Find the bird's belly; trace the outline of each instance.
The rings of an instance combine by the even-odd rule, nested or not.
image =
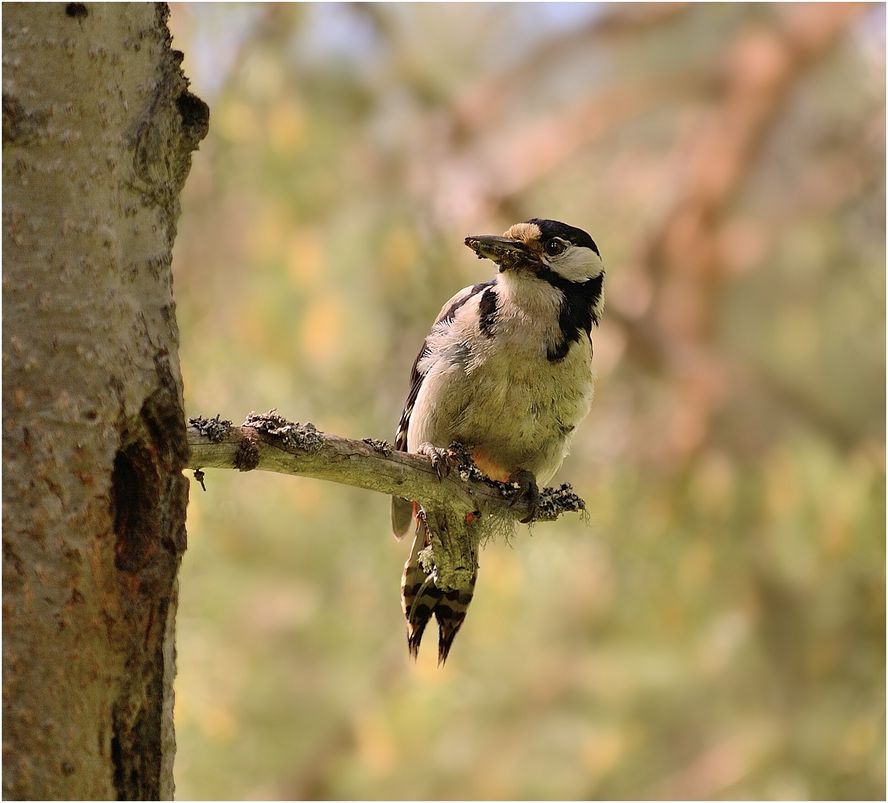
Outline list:
[[[450,366],[440,373],[431,372],[426,381],[431,398],[436,398],[435,410],[425,410],[411,429],[408,448],[412,451],[424,440],[443,447],[455,441],[465,444],[476,454],[476,460],[488,473],[497,466],[504,475],[523,469],[533,472],[541,483],[547,482],[557,470],[566,454],[574,428],[587,414],[592,397],[591,345],[587,341],[573,344],[565,359],[554,364],[541,355],[494,354],[467,366]]]

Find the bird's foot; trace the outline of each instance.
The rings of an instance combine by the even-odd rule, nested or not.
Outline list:
[[[513,474],[510,479],[511,482],[519,486],[510,503],[510,506],[514,506],[521,501],[526,502],[529,508],[529,513],[525,518],[520,520],[520,523],[529,523],[534,520],[539,506],[540,496],[539,488],[534,474],[528,470],[521,469]]]
[[[449,475],[453,469],[471,462],[471,457],[463,445],[455,442],[448,448],[437,447],[427,442],[420,445],[417,450],[418,454],[428,457],[439,480]]]

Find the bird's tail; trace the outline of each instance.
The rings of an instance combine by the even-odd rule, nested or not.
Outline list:
[[[433,613],[438,623],[439,636],[438,643],[438,664],[443,664],[446,660],[456,635],[464,621],[472,599],[477,575],[477,567],[462,588],[439,588],[435,570],[427,571],[419,554],[429,545],[428,527],[418,515],[416,532],[410,556],[406,563],[402,580],[402,605],[407,624],[408,648],[411,655],[416,659],[424,631]]]

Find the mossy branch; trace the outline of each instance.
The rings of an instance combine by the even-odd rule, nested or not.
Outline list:
[[[429,459],[423,456],[396,451],[386,442],[372,439],[354,440],[318,431],[312,424],[292,423],[272,411],[261,415],[251,414],[240,427],[221,419],[192,418],[189,422],[187,437],[190,450],[189,469],[224,468],[246,471],[255,469],[316,478],[415,500],[425,507],[459,508],[515,521],[527,518],[531,511],[517,484],[497,482],[485,476],[471,462],[463,462],[440,480]],[[531,521],[552,521],[565,512],[584,511],[584,502],[566,485],[542,489],[540,503]]]

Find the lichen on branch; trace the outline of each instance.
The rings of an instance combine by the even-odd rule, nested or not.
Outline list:
[[[394,450],[387,442],[369,438],[354,440],[323,432],[310,423],[291,422],[273,410],[263,414],[251,413],[239,427],[217,415],[211,419],[197,417],[189,419],[188,440],[190,451],[188,467],[192,469],[223,468],[246,471],[255,469],[317,478],[418,501],[422,506],[462,510],[480,515],[492,515],[508,521],[518,521],[532,515],[532,522],[556,520],[563,513],[585,511],[584,501],[567,485],[542,489],[536,511],[531,511],[528,501],[521,496],[518,484],[498,482],[487,477],[475,466],[464,459],[450,472],[439,478],[431,461],[427,457]]]

